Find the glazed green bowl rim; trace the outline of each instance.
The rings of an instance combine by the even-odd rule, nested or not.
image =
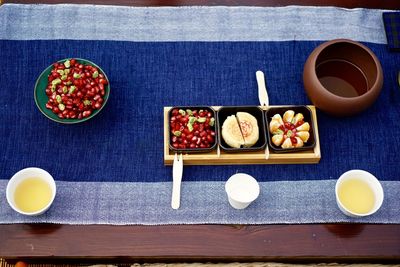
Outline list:
[[[48,76],[52,69],[54,63],[50,65],[40,74],[35,83],[34,90],[34,97],[35,103],[41,113],[49,119],[56,122],[64,124],[74,124],[83,122],[88,120],[92,118],[96,115],[103,109],[107,102],[110,94],[110,89],[111,89],[109,80],[105,72],[96,64],[89,60],[80,58],[66,58],[55,62],[62,63],[68,60],[74,59],[81,64],[90,65],[98,68],[99,72],[103,74],[108,83],[105,87],[105,93],[104,98],[103,96],[104,101],[100,109],[94,110],[91,115],[85,118],[79,119],[61,119],[54,113],[50,110],[46,108],[46,104],[48,100],[48,97],[45,92],[46,87],[48,83]]]

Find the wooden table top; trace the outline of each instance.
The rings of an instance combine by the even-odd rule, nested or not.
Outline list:
[[[185,225],[151,226],[64,225],[46,224],[13,224],[11,225],[0,225],[0,256],[10,261],[23,259],[30,261],[60,261],[64,262],[101,261],[144,261],[148,262],[189,261],[276,261],[297,262],[301,261],[326,262],[393,262],[400,261],[400,225],[358,224],[312,224],[290,225],[261,225],[255,226],[245,225]],[[332,0],[328,1],[308,0],[214,0],[169,0],[165,1],[145,0],[132,1],[128,0],[6,0],[2,3],[83,3],[144,6],[218,5],[284,6],[289,5],[326,5],[353,8],[358,7],[392,9],[400,9],[400,1],[396,0]]]

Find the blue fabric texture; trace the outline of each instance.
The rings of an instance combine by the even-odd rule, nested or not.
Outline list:
[[[387,38],[388,48],[391,50],[395,51],[399,51],[400,49],[400,12],[384,12],[383,15],[383,19]]]
[[[53,5],[35,5],[5,4],[0,7],[0,39],[19,40],[50,40],[59,39],[82,40],[148,41],[155,41],[159,42],[174,41],[268,41],[307,40],[328,40],[338,38],[345,38],[362,41],[385,44],[386,40],[383,29],[382,10],[376,9],[347,9],[335,7],[320,7],[298,6],[272,7],[240,6],[236,7],[216,6],[147,7],[133,7],[61,4]]]
[[[50,41],[2,41],[1,45],[0,57],[7,60],[0,67],[0,105],[1,165],[2,179],[7,179],[19,169],[29,166],[37,166],[47,170],[60,180],[69,181],[89,181],[158,182],[170,180],[170,168],[163,166],[163,107],[185,105],[258,105],[255,71],[259,69],[265,72],[271,104],[309,104],[302,82],[303,65],[307,57],[320,42],[309,41],[265,42],[182,42],[157,43],[151,42],[77,41],[58,40]],[[325,179],[335,178],[348,169],[359,168],[372,172],[382,180],[398,180],[400,171],[397,152],[400,141],[400,130],[398,126],[400,94],[396,84],[395,72],[385,72],[385,81],[381,96],[374,105],[362,114],[348,118],[335,118],[318,111],[318,118],[322,158],[319,164],[313,165],[218,166],[201,166],[185,167],[185,173],[190,181],[220,181],[226,179],[229,173],[240,171],[259,177],[263,181]],[[56,60],[72,56],[86,58],[100,65],[109,76],[112,96],[102,112],[92,120],[76,125],[61,125],[49,120],[40,113],[33,100],[33,88],[36,79],[43,69]],[[381,60],[384,70],[396,69],[400,56],[387,53],[385,45],[367,44]]]
[[[237,224],[361,222],[366,223],[400,223],[400,168],[398,152],[400,144],[400,92],[397,82],[400,55],[387,50],[381,9],[346,9],[331,7],[289,7],[271,8],[249,7],[180,7],[152,8],[81,5],[27,5],[3,4],[0,8],[0,194],[5,196],[7,179],[24,167],[39,167],[51,172],[57,183],[57,195],[52,207],[45,214],[35,217],[22,216],[12,210],[5,200],[0,202],[0,223],[118,224],[173,224],[206,223]],[[334,38],[347,38],[362,42],[373,51],[381,62],[384,74],[384,83],[381,95],[369,109],[356,116],[337,118],[317,111],[322,159],[319,164],[277,165],[185,166],[182,185],[181,208],[174,211],[170,206],[172,183],[171,167],[163,165],[163,106],[200,105],[206,106],[259,105],[255,72],[261,69],[265,74],[271,105],[311,104],[305,93],[302,78],[303,66],[309,54],[321,43]],[[70,57],[85,58],[101,66],[108,76],[111,86],[110,99],[100,114],[88,121],[74,125],[63,125],[51,121],[41,114],[34,102],[33,89],[36,79],[45,68],[57,60]],[[335,202],[334,184],[336,179],[348,169],[364,169],[374,174],[382,183],[385,193],[384,203],[376,214],[363,218],[350,218],[341,213]],[[229,206],[224,189],[225,182],[233,173],[249,173],[260,182],[261,196],[245,210],[238,211]]]
[[[53,204],[47,212],[40,216],[24,216],[13,211],[7,203],[0,203],[0,223],[40,223],[85,224],[114,224],[118,225],[135,224],[157,225],[164,224],[273,224],[330,223],[348,222],[357,223],[400,223],[399,202],[400,188],[397,181],[381,181],[386,196],[382,207],[374,215],[358,218],[352,218],[345,215],[337,208],[334,190],[336,180],[290,181],[264,182],[260,183],[260,196],[244,210],[236,210],[230,206],[225,191],[225,182],[187,182],[184,177],[182,185],[181,198],[181,204],[178,210],[172,210],[171,205],[171,199],[172,183],[164,183],[72,182],[57,181],[57,195]],[[8,180],[0,180],[0,190],[4,189]]]

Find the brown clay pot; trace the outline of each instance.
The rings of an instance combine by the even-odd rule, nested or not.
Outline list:
[[[321,110],[332,115],[339,116],[347,116],[357,114],[372,105],[379,95],[383,84],[383,74],[381,65],[375,54],[368,48],[360,43],[351,40],[343,39],[336,39],[324,43],[318,46],[309,56],[304,66],[303,79],[305,90],[312,103]]]

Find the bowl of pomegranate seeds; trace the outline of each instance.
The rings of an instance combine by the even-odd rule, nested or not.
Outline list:
[[[215,111],[210,107],[173,107],[169,112],[169,134],[170,132],[169,145],[170,149],[177,152],[206,152],[215,149],[217,145],[216,130],[216,118]]]
[[[36,104],[41,112],[48,118],[59,123],[71,124],[85,121],[93,117],[100,112],[105,105],[109,97],[110,89],[108,78],[102,69],[91,61],[77,58],[59,60],[45,69],[38,78],[35,85],[34,96]]]

